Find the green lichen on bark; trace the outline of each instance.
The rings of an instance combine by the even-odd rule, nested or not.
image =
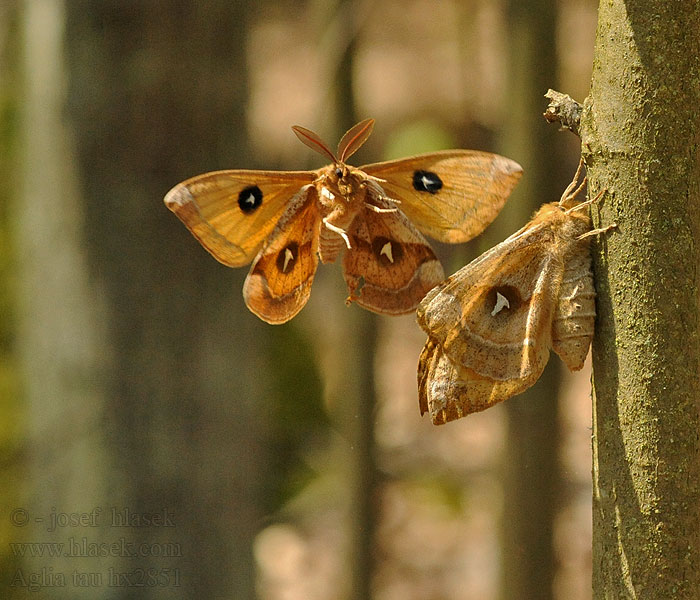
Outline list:
[[[592,84],[581,119],[582,146],[593,192],[607,188],[603,204],[593,214],[598,223],[618,222],[619,230],[599,239],[594,261],[598,293],[598,319],[594,349],[593,523],[594,527],[593,568],[594,598],[698,598],[700,593],[700,455],[698,407],[700,384],[698,291],[700,223],[700,168],[697,156],[700,127],[700,4],[695,1],[603,0],[600,5]]]

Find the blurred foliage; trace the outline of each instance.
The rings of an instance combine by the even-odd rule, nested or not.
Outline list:
[[[18,61],[19,14],[17,2],[8,0],[0,8],[0,416],[0,507],[18,506],[20,494],[16,484],[22,471],[24,434],[25,435],[20,382],[17,369],[15,284],[14,246],[12,242],[12,203],[17,185],[16,168],[18,158],[18,119],[20,103]],[[12,573],[17,565],[17,559],[11,555],[9,546],[5,543],[0,548],[0,573]],[[0,521],[0,540],[7,541],[13,539],[18,531],[5,516],[7,512],[3,511]]]
[[[267,411],[269,420],[268,429],[270,440],[270,471],[266,477],[263,498],[266,513],[275,513],[303,490],[317,473],[306,458],[310,451],[327,444],[329,420],[322,401],[323,389],[321,377],[312,348],[312,341],[294,323],[271,328],[267,357],[267,372],[271,374],[270,406]]]
[[[423,119],[410,121],[398,127],[390,134],[383,153],[383,159],[390,160],[412,155],[457,147],[454,137],[445,126],[430,119]]]
[[[17,69],[17,57],[18,17],[15,3],[11,2],[0,10],[0,92],[0,200],[0,281],[0,398],[3,402],[9,399],[13,402],[17,402],[16,375],[13,371],[16,367],[13,358],[14,330],[14,312],[13,291],[14,287],[12,231],[11,226],[11,202],[18,182],[15,176],[17,160],[18,136],[19,76]]]

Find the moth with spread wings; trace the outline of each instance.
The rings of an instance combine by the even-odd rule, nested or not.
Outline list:
[[[496,216],[523,172],[517,163],[499,155],[471,150],[448,150],[354,168],[345,161],[361,147],[372,131],[374,119],[367,119],[352,127],[342,138],[335,153],[312,131],[295,125],[292,129],[302,142],[330,160],[331,164],[314,171],[289,171],[222,170],[197,176],[176,185],[165,197],[165,204],[179,217],[197,239],[218,261],[235,268],[254,261],[243,287],[244,300],[251,311],[270,324],[284,323],[296,315],[307,302],[318,262],[333,262],[344,249],[343,272],[349,291],[349,299],[370,310],[386,314],[403,314],[413,311],[427,292],[444,279],[443,269],[423,234],[444,242],[461,243],[479,234]]]
[[[426,295],[417,311],[418,321],[429,337],[420,356],[418,370],[419,401],[421,413],[429,412],[433,423],[440,424],[480,411],[521,392],[534,384],[541,374],[553,349],[571,370],[582,369],[593,335],[595,312],[595,298],[589,246],[591,236],[610,229],[591,230],[591,221],[586,207],[600,198],[603,192],[591,201],[576,202],[575,198],[584,186],[585,180],[576,189],[583,163],[559,202],[544,204],[526,226],[461,269]]]

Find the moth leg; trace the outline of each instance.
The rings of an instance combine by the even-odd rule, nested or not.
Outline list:
[[[347,234],[343,229],[332,224],[328,222],[328,217],[324,217],[322,221],[325,226],[330,230],[338,234],[342,237],[345,242],[348,249],[351,249],[351,246],[349,238]]]
[[[365,182],[382,183],[386,182],[386,180],[366,173],[364,174],[365,180],[364,178],[360,185],[365,185]]]
[[[584,177],[580,185],[578,183],[579,178],[584,165],[583,158],[581,158],[573,179],[564,191],[558,204],[564,204],[568,201],[573,200],[580,192],[586,183],[587,177]],[[572,192],[578,184],[579,187]]]
[[[599,201],[608,189],[604,188],[593,198],[583,202],[571,208],[564,211],[564,214],[569,214],[572,212],[582,209]],[[617,224],[614,223],[606,227],[591,230],[575,238],[579,240],[596,235],[606,233],[611,230],[617,228]],[[575,197],[575,193],[571,198]]]
[[[598,202],[603,195],[607,190],[607,188],[602,189],[594,198],[587,200],[571,208],[564,211],[564,214],[569,214],[580,209]],[[571,196],[572,200],[576,194],[575,194]]]
[[[582,181],[572,193],[571,191],[577,182],[575,178],[566,189],[560,201],[560,205],[573,201],[581,192],[586,185],[587,181],[587,177],[584,177]],[[572,210],[576,210],[582,206],[585,206],[593,202],[589,200],[582,203],[578,205],[574,208],[567,211],[567,213]]]
[[[382,200],[396,204],[401,204],[401,201],[387,196],[384,190],[378,182],[385,181],[374,177],[368,176],[360,182],[360,186],[367,188],[371,196],[375,197],[380,200]]]
[[[577,237],[576,239],[579,240],[596,235],[603,234],[608,232],[618,227],[617,223],[612,223],[611,225],[601,228],[591,230]]]
[[[381,208],[376,206],[369,203],[365,203],[366,206],[371,210],[377,213],[391,213],[399,211],[398,207],[386,208]]]
[[[324,186],[322,187],[321,188],[321,196],[325,197],[326,198],[331,202],[335,199],[335,195],[325,186]]]
[[[400,201],[387,196],[381,186],[376,181],[368,179],[365,179],[359,184],[363,187],[367,188],[370,196],[380,201],[384,201],[395,204],[400,204]],[[397,212],[398,208],[395,206],[388,208],[382,208],[366,201],[365,204],[370,210],[380,214]]]

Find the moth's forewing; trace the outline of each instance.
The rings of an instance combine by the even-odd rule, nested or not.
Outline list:
[[[166,206],[177,215],[200,243],[218,260],[227,266],[236,267],[249,263],[256,255],[274,228],[289,203],[305,185],[309,185],[315,178],[315,172],[289,172],[230,170],[212,172],[197,176],[180,183],[168,192],[164,199]]]
[[[470,150],[446,150],[403,159],[372,164],[360,167],[367,174],[382,180],[381,184],[388,196],[399,200],[401,209],[422,233],[439,241],[450,243],[461,243],[471,239],[483,231],[499,213],[509,195],[522,175],[522,168],[516,162],[496,154]]]
[[[549,339],[554,306],[546,301],[552,294],[551,284],[556,280],[557,262],[549,260],[543,247],[549,243],[549,238],[541,227],[525,228],[457,272],[435,294],[431,293],[421,304],[418,311],[419,324],[455,364],[495,381],[503,381],[515,378],[529,378],[534,373],[540,374],[546,363],[551,343]]]

